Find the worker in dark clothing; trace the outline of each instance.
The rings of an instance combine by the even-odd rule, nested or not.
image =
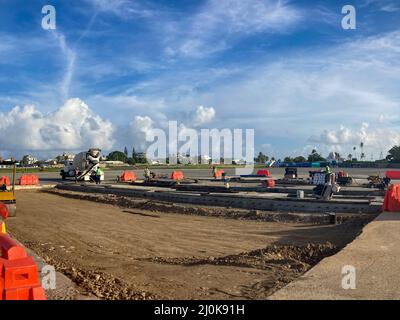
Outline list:
[[[78,168],[76,167],[74,171],[75,181],[76,184],[78,182],[78,178],[79,172]]]
[[[144,175],[146,183],[147,182],[149,182],[151,178],[151,173],[148,167],[146,167],[144,171]]]
[[[217,179],[218,170],[216,166],[213,166],[212,170],[214,179]]]

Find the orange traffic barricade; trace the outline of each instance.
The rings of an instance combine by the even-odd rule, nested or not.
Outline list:
[[[119,178],[120,181],[123,182],[131,182],[136,181],[136,176],[133,172],[129,171],[124,171],[120,177]]]
[[[217,179],[221,179],[223,174],[224,172],[225,174],[224,170],[217,170],[215,174],[215,178]]]
[[[393,212],[400,212],[400,184],[391,184],[393,185],[389,185],[388,189],[386,192],[384,201],[383,208],[384,211]]]
[[[179,171],[173,171],[171,175],[171,179],[174,180],[183,180],[184,178],[183,172]]]
[[[0,185],[3,185],[10,186],[10,180],[8,176],[2,176],[0,179]]]
[[[40,284],[37,266],[33,258],[27,255],[26,250],[7,234],[0,234],[0,247],[1,251],[0,266],[0,300],[46,300],[45,292]]]
[[[39,177],[36,175],[23,174],[19,179],[19,185],[38,185],[39,183]]]

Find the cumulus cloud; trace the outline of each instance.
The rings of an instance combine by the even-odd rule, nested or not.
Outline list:
[[[215,116],[216,113],[214,108],[212,107],[210,107],[198,106],[195,112],[194,113],[193,121],[195,126],[198,126],[209,122],[213,120]]]
[[[0,142],[2,149],[12,152],[70,150],[79,150],[83,148],[96,147],[107,149],[111,148],[113,141],[112,137],[113,133],[113,125],[108,121],[104,120],[99,116],[93,113],[89,106],[79,99],[68,99],[63,106],[53,112],[46,114],[41,113],[35,106],[29,105],[22,107],[16,106],[6,113],[0,113]]]
[[[146,139],[147,134],[152,130],[154,125],[154,121],[148,116],[136,116],[133,121],[131,121],[129,125],[130,129],[131,136],[133,141],[132,141],[137,148],[142,151],[146,148],[147,144]]]
[[[385,152],[395,145],[400,145],[400,132],[394,128],[384,126],[378,127],[371,127],[368,123],[364,123],[357,129],[353,129],[343,126],[336,130],[325,130],[319,135],[314,135],[310,137],[309,141],[316,144],[321,150],[328,151],[346,151],[351,150],[354,145],[357,149],[361,142],[363,142],[365,151],[370,153],[377,152]]]

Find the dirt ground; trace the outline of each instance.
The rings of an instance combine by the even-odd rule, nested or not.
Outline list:
[[[74,281],[80,288],[83,294],[94,295],[103,299],[252,299],[263,299],[302,274],[324,257],[333,254],[353,239],[360,231],[365,221],[349,221],[340,225],[317,225],[223,218],[162,212],[162,206],[129,208],[101,202],[103,195],[97,195],[98,199],[93,201],[83,200],[79,193],[74,196],[37,191],[18,191],[17,196],[17,217],[7,220],[7,226],[10,234]]]

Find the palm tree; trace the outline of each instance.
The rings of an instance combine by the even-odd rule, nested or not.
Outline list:
[[[355,157],[356,158],[357,158],[356,149],[357,149],[355,145],[353,148],[353,149]]]
[[[363,151],[364,144],[362,141],[360,144],[361,153],[361,157],[360,155],[361,159],[361,160],[365,158],[365,155]]]

